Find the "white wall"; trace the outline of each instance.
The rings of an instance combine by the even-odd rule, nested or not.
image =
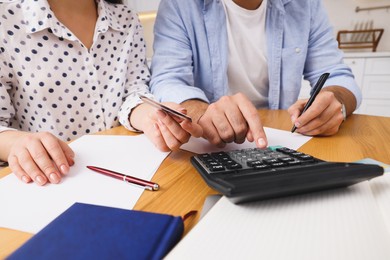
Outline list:
[[[384,51],[390,51],[390,8],[385,9],[355,12],[356,7],[362,8],[380,6],[390,6],[390,0],[323,0],[324,5],[328,13],[330,21],[334,27],[336,36],[338,30],[354,30],[356,23],[366,22],[372,20],[375,28],[384,28],[384,33],[378,45],[377,52]]]
[[[126,0],[123,2],[126,2],[136,10],[138,11],[136,12],[142,12],[153,11],[157,10],[160,0]]]

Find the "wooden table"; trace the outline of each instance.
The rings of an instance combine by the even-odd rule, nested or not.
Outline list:
[[[198,214],[185,221],[185,235],[197,222],[206,196],[217,193],[208,187],[190,163],[189,159],[192,153],[180,150],[170,154],[155,174],[152,180],[160,184],[161,188],[158,192],[144,192],[133,209],[176,215],[182,215],[192,210],[197,210]],[[329,161],[341,161],[350,162],[369,157],[390,165],[390,118],[360,115],[353,115],[342,125],[338,134],[331,137],[319,137],[313,138],[298,150]],[[5,228],[0,228],[0,259],[10,254],[32,236],[31,234]],[[262,110],[258,112],[265,126],[289,131],[292,127],[288,112],[280,110],[275,111]],[[122,127],[118,127],[99,134],[116,135],[135,135]],[[10,173],[10,169],[6,168],[0,172],[0,178]]]

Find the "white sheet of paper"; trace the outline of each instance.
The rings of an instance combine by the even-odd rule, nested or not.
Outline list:
[[[370,158],[365,158],[356,162],[368,164],[376,164],[384,168],[384,175],[379,177],[374,178],[369,181],[372,192],[375,198],[379,208],[383,216],[383,219],[386,224],[390,233],[390,202],[389,204],[390,198],[390,165],[384,163]]]
[[[239,205],[232,204],[226,197],[221,198],[208,213],[173,249],[165,259],[238,259],[309,260],[313,259],[320,260],[343,260],[390,259],[390,236],[369,185],[367,181],[350,187],[308,194]]]
[[[147,180],[151,179],[157,169],[169,153],[160,152],[154,146],[144,135],[132,136],[113,136],[89,135],[84,136],[70,144],[76,155],[75,164],[70,170],[69,174],[65,176],[60,184],[48,184],[42,187],[32,183],[24,185],[13,173],[0,180],[0,226],[32,233],[36,233],[75,202],[79,202],[128,209],[132,209],[144,190],[141,188],[124,182],[92,171],[85,167],[89,165],[97,166]]]
[[[268,142],[268,146],[274,146],[278,145],[290,148],[296,150],[312,138],[313,137],[306,136],[296,133],[291,133],[290,131],[286,131],[272,128],[264,127]],[[181,149],[185,150],[199,154],[206,153],[221,151],[228,151],[249,148],[255,148],[256,146],[254,142],[250,142],[246,140],[243,144],[229,143],[223,148],[218,148],[212,145],[206,140],[202,138],[197,138],[191,137],[188,143],[181,146]]]
[[[386,223],[390,235],[390,172],[385,172],[383,176],[375,178],[369,181],[370,182],[370,186],[376,199],[378,206],[379,207],[385,223]]]

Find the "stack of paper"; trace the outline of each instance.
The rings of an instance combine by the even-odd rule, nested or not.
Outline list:
[[[237,205],[233,204],[225,197],[219,200],[216,204],[171,252],[166,259],[285,259],[308,260],[316,259],[365,260],[370,259],[381,260],[390,259],[390,173],[383,176],[346,188],[339,189],[259,202]]]

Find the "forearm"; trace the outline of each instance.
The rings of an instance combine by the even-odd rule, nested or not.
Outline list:
[[[15,142],[17,140],[28,133],[22,131],[18,131],[8,130],[10,131],[5,131],[0,133],[0,145],[1,149],[0,150],[0,160],[2,161],[6,161],[8,160],[8,156],[10,152],[11,148]]]
[[[191,100],[187,100],[180,104],[187,109],[187,114],[192,118],[193,122],[198,122],[199,120],[203,115],[207,109],[209,105],[209,104],[201,100],[195,99],[189,99]]]
[[[329,91],[333,93],[338,101],[343,104],[345,105],[346,111],[347,116],[348,116],[354,112],[356,108],[357,104],[357,103],[356,99],[353,93],[349,90],[343,87],[339,86],[331,86],[324,88],[323,91]]]

